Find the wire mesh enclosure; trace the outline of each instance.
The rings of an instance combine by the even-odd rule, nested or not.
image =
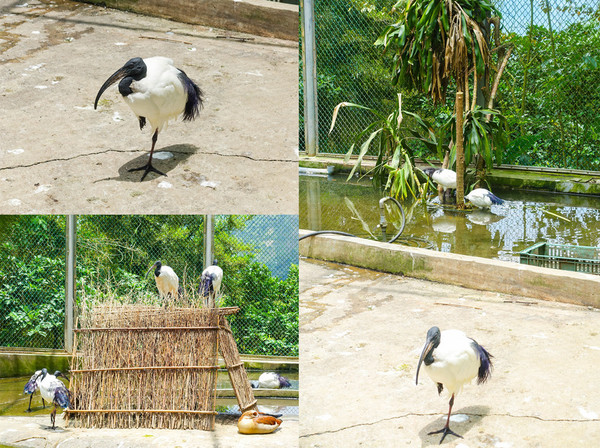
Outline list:
[[[600,117],[595,112],[600,106],[600,5],[582,0],[495,0],[494,4],[501,13],[501,44],[512,47],[512,54],[499,87],[495,105],[506,117],[510,140],[503,152],[503,163],[531,166],[600,170]],[[398,15],[391,9],[395,2],[384,0],[314,0],[315,9],[320,153],[344,153],[348,151],[356,134],[367,127],[374,119],[368,111],[341,111],[333,133],[328,134],[334,107],[344,101],[360,104],[376,110],[385,116],[395,108],[398,89],[392,87],[389,61],[393,55],[384,53],[373,45],[386,26],[397,21]],[[403,109],[417,113],[437,123],[443,122],[453,110],[451,102],[434,107],[426,96],[403,90]],[[437,157],[417,147],[416,154],[425,157]],[[492,66],[499,63],[493,55]]]
[[[177,275],[186,298],[197,296],[203,268],[216,260],[224,273],[219,306],[239,306],[240,312],[229,322],[241,353],[288,356],[298,356],[298,217],[288,215],[218,215],[214,216],[213,260],[204,261],[204,217],[200,215],[91,215],[76,217],[76,282],[75,309],[84,299],[92,297],[100,301],[114,297],[136,297],[139,302],[161,305],[154,277],[148,270],[158,260],[172,268]],[[0,347],[64,349],[66,261],[66,216],[0,216]]]
[[[248,384],[248,379],[227,325],[225,316],[237,312],[237,308],[202,309],[194,308],[175,308],[167,309],[143,305],[103,304],[88,307],[81,315],[71,369],[72,406],[66,412],[67,418],[76,426],[91,427],[128,428],[141,427],[171,429],[214,429],[219,343],[223,339],[222,349],[230,371],[232,384],[240,399],[240,408],[249,408],[256,404]]]

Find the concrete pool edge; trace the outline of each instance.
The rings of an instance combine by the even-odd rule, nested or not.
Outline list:
[[[600,298],[597,293],[600,289],[600,276],[526,265],[471,256],[441,252],[338,235],[319,235],[300,241],[300,255],[309,258],[345,264],[369,269],[481,290],[525,296],[540,299],[595,307],[600,308]],[[299,232],[300,237],[313,232],[301,228]]]

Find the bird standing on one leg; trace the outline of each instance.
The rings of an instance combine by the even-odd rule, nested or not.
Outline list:
[[[177,275],[171,267],[162,264],[160,260],[154,263],[146,273],[146,276],[154,269],[155,282],[161,299],[165,301],[165,305],[168,300],[173,300],[179,296],[180,289],[179,288],[179,279]]]
[[[47,369],[43,368],[37,377],[36,380],[43,398],[54,404],[54,408],[51,414],[52,429],[55,429],[55,418],[58,405],[66,410],[70,405],[70,392],[58,378],[60,376],[67,377],[59,371],[56,371],[54,375],[48,374]]]
[[[493,205],[500,205],[504,203],[504,200],[502,200],[486,189],[482,188],[478,188],[471,191],[464,199],[470,202],[474,205],[480,208],[485,209],[489,209]]]
[[[223,271],[217,264],[217,260],[214,260],[212,265],[208,267],[202,272],[199,293],[203,299],[204,306],[208,308],[214,308],[216,305],[216,299],[219,293],[223,276]]]
[[[191,121],[196,118],[203,104],[203,91],[181,70],[176,68],[171,59],[163,57],[153,57],[144,59],[137,57],[130,60],[106,80],[98,92],[94,105],[95,110],[102,94],[107,88],[120,80],[118,87],[121,94],[126,102],[138,118],[140,129],[143,129],[148,120],[152,129],[152,144],[148,163],[141,167],[128,170],[131,171],[145,170],[141,182],[150,171],[167,176],[152,166],[152,158],[158,135],[165,127],[169,120],[175,119],[183,114],[183,121]]]
[[[437,385],[438,393],[445,387],[451,395],[448,415],[445,427],[437,431],[433,431],[427,434],[443,433],[441,444],[448,433],[458,437],[463,438],[448,428],[455,396],[465,384],[477,377],[477,384],[482,384],[490,377],[492,368],[491,355],[473,339],[469,338],[462,332],[458,330],[446,330],[441,333],[438,327],[433,327],[428,330],[426,342],[419,360],[416,377],[416,384],[418,384],[419,370],[423,361],[425,365],[424,369],[429,376]]]
[[[30,397],[28,409],[24,412],[31,412],[31,404],[34,392],[39,389],[38,379],[42,371],[38,370],[32,375],[30,379],[26,384],[24,388],[24,394],[30,394]],[[43,396],[42,399],[43,406],[45,409],[45,402]]]

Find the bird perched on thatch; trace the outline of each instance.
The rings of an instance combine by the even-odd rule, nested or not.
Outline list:
[[[243,413],[238,422],[238,429],[241,434],[265,434],[274,432],[281,424],[283,421],[272,415],[262,413],[255,410],[251,410]]]
[[[209,266],[202,272],[201,281],[199,288],[199,293],[202,298],[204,306],[210,308],[214,308],[216,305],[217,298],[220,291],[223,275],[223,271],[217,264],[217,260],[214,260],[213,265]]]
[[[157,289],[158,289],[160,298],[165,301],[165,305],[169,300],[172,301],[177,297],[178,297],[181,291],[179,287],[179,279],[177,275],[171,267],[162,264],[160,260],[154,263],[147,272],[146,275],[154,269],[154,273]]]

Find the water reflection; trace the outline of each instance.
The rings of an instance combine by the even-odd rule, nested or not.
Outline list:
[[[416,239],[423,238],[429,241],[435,250],[518,262],[519,252],[540,241],[586,246],[600,246],[600,199],[596,197],[586,197],[526,191],[500,190],[493,192],[507,201],[502,205],[495,205],[489,210],[476,210],[461,212],[444,208],[434,198],[427,206],[421,203],[405,204],[406,217],[407,221],[403,236]],[[345,177],[331,176],[327,178],[300,176],[300,228],[314,230],[337,230],[351,233],[367,238],[381,239],[378,203],[383,194],[367,181],[347,183]],[[398,214],[387,205],[389,223],[399,229]],[[387,235],[394,234],[388,226]]]

